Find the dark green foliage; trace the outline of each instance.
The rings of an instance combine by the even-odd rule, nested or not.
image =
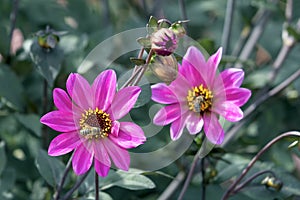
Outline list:
[[[82,72],[90,81],[100,72],[107,68],[112,68],[118,73],[118,88],[127,81],[131,74],[134,65],[142,66],[146,62],[145,57],[138,59],[138,51],[130,51],[120,57],[116,57],[117,53],[139,45],[145,47],[147,53],[151,44],[148,35],[157,29],[158,23],[162,22],[160,26],[180,30],[185,26],[188,36],[201,44],[206,58],[217,50],[221,43],[227,1],[217,0],[197,0],[185,1],[188,21],[178,25],[159,20],[162,16],[172,22],[183,20],[178,1],[169,0],[163,1],[126,1],[112,0],[108,1],[92,0],[88,1],[76,0],[19,0],[18,10],[15,27],[21,31],[24,42],[16,52],[10,51],[11,13],[16,1],[2,0],[0,8],[0,191],[0,200],[21,199],[52,199],[62,177],[67,161],[72,154],[58,157],[50,157],[47,153],[47,145],[58,133],[42,126],[39,120],[43,114],[55,109],[52,98],[52,89],[57,87],[65,89],[65,80],[71,72]],[[227,54],[222,57],[220,69],[231,67],[237,62],[242,64],[245,74],[244,86],[252,90],[252,96],[249,103],[241,109],[245,110],[261,93],[261,89],[266,87],[273,88],[284,81],[300,68],[299,51],[300,34],[296,24],[300,16],[300,1],[294,1],[292,21],[287,25],[285,21],[285,0],[278,1],[277,5],[270,4],[268,0],[238,0],[235,6],[231,36]],[[231,181],[239,175],[252,157],[272,139],[282,133],[291,130],[300,130],[299,122],[300,110],[300,78],[278,94],[269,99],[256,109],[243,126],[226,146],[211,152],[208,158],[204,180],[206,187],[206,199],[220,199]],[[152,200],[157,199],[166,189],[180,171],[188,171],[194,155],[203,141],[197,137],[197,144],[190,138],[188,150],[175,161],[154,172],[131,169],[127,172],[112,169],[106,178],[100,178],[100,199],[108,200],[115,199],[133,200],[137,199]],[[292,148],[287,147],[296,140],[290,138],[279,142],[264,154],[245,178],[246,179],[255,173],[264,170],[272,170],[284,186],[278,191],[267,188],[260,183],[267,175],[261,175],[231,199],[235,200],[266,199],[300,199],[300,177],[299,143]],[[144,163],[165,162],[180,149],[182,143],[165,151],[164,147],[171,143],[169,130],[169,126],[159,127],[152,124],[153,116],[161,106],[155,105],[151,100],[151,84],[160,81],[148,71],[139,84],[142,90],[134,108],[125,119],[130,118],[144,129],[147,139],[144,145],[129,151],[133,153],[159,152],[160,156],[150,161],[146,156]],[[253,18],[259,9],[265,9],[273,11],[254,49],[246,60],[240,60],[238,54],[232,55],[242,33],[247,37],[256,22]],[[277,77],[272,83],[268,83],[268,78],[273,69],[272,64],[277,57],[283,43],[282,30],[286,31],[296,42],[284,61]],[[131,45],[128,38],[117,39],[107,48],[93,54],[91,52],[97,45],[119,32],[144,28],[145,36],[139,30]],[[92,169],[85,181],[73,195],[73,199],[87,200],[95,198],[94,189],[94,169]],[[184,199],[199,200],[203,183],[199,164]],[[71,170],[62,189],[62,196],[68,192],[79,178]],[[258,45],[264,48],[270,56],[270,60],[258,65],[259,52]],[[44,30],[47,26],[67,34],[61,35],[53,33],[40,36],[37,31]],[[169,199],[176,199],[182,187],[181,183]],[[98,61],[94,63],[83,62],[87,56]],[[80,71],[80,65],[86,65],[91,71]],[[225,135],[232,123],[226,122],[225,126]],[[175,56],[180,63],[184,54]],[[141,160],[132,160],[134,166]],[[44,79],[48,85],[45,91]]]

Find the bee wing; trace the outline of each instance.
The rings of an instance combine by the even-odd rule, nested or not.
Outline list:
[[[48,46],[51,46],[49,47],[54,48],[55,47],[57,43],[57,40],[53,35],[49,35],[47,38],[47,42]]]

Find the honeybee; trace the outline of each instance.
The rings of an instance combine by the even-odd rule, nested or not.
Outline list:
[[[192,102],[193,104],[194,110],[195,112],[199,112],[200,114],[201,110],[201,105],[204,101],[204,99],[201,95],[196,97],[195,97]]]
[[[87,137],[88,138],[96,137],[101,135],[101,128],[99,127],[93,127],[85,123],[84,126],[84,128],[80,130],[80,134],[83,136]]]

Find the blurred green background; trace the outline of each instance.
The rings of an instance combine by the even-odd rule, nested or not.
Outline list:
[[[44,170],[39,167],[40,162],[56,163],[54,167],[50,164],[46,164],[45,169],[54,169],[62,172],[70,154],[50,160],[42,149],[47,150],[48,143],[57,133],[42,126],[38,120],[46,112],[54,109],[51,90],[55,87],[65,88],[65,81],[70,72],[76,72],[78,67],[91,50],[99,43],[113,35],[129,29],[145,27],[151,15],[157,18],[166,18],[172,21],[183,20],[186,11],[188,36],[199,42],[208,53],[212,54],[224,43],[222,39],[227,1],[221,0],[184,0],[184,7],[180,6],[181,1],[167,0],[130,0],[126,1],[112,0],[1,0],[0,5],[0,199],[51,199],[54,192],[55,179],[52,186],[40,172]],[[292,18],[288,21],[285,16],[286,1],[250,0],[235,1],[229,45],[222,59],[221,68],[234,67],[235,62],[241,63],[245,73],[244,87],[251,89],[253,94],[248,104],[243,107],[244,110],[262,94],[261,90],[276,87],[300,68],[299,31],[296,27],[300,16],[300,1],[293,1]],[[281,133],[292,130],[300,130],[300,80],[298,79],[286,88],[259,106],[246,120],[244,125],[225,146],[222,156],[227,162],[214,158],[207,162],[206,169],[207,174],[212,167],[218,171],[216,176],[205,177],[207,199],[221,199],[230,178],[238,175],[249,160],[269,141]],[[300,198],[300,170],[299,147],[287,149],[292,140],[287,139],[276,144],[265,154],[254,170],[272,169],[285,184],[280,192],[267,189],[256,181],[252,187],[248,187],[232,199],[295,199]],[[138,191],[119,187],[112,187],[104,190],[105,194],[102,199],[157,199],[165,190],[168,185],[180,171],[187,171],[198,146],[195,141],[191,146],[189,151],[173,164],[154,173],[143,173],[155,183],[156,187],[142,184]],[[35,52],[29,47],[36,38],[36,33],[48,26],[57,31],[66,31],[60,38],[56,50],[38,56],[49,60],[42,60],[38,68],[31,58],[31,54]],[[290,28],[288,34],[295,38],[295,42],[289,50],[274,81],[269,81],[268,77],[273,71],[274,62],[283,45],[282,32],[288,24]],[[261,18],[260,13],[270,13],[261,29],[261,33],[246,59],[239,60],[239,55],[245,46],[245,42]],[[167,126],[157,136],[146,142],[145,146],[134,150],[136,152],[153,149],[169,141],[169,130]],[[186,194],[185,199],[199,199],[203,182],[200,170],[196,170],[195,176]],[[137,124],[147,124],[152,120],[144,116],[153,103],[148,99],[143,106],[134,109],[130,114]],[[120,75],[134,66],[125,55],[114,62],[112,67]],[[88,190],[94,187],[92,183],[73,194],[75,199],[93,199]],[[64,189],[68,190],[77,179],[73,173]],[[50,75],[47,85],[39,72]],[[176,199],[180,190],[178,188],[169,199]],[[55,66],[50,73],[44,69],[51,65]],[[42,130],[47,131],[48,136],[43,135]],[[226,129],[232,125],[225,123]]]

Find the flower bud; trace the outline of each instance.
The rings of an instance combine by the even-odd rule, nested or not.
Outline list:
[[[281,180],[277,179],[274,177],[266,176],[268,177],[264,177],[266,178],[262,180],[261,184],[265,185],[268,188],[272,188],[277,191],[280,191],[283,185],[283,184]]]
[[[159,79],[168,84],[171,82],[176,79],[178,71],[178,66],[177,61],[174,55],[165,56],[161,56],[157,55],[153,57],[149,66],[155,76],[157,76]]]
[[[166,28],[162,28],[152,34],[151,39],[151,47],[157,55],[166,56],[167,56],[173,53],[176,49],[178,45],[177,44],[178,41],[177,38],[176,34],[171,30]]]

